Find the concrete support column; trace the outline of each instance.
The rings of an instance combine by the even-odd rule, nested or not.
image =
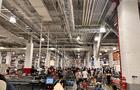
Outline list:
[[[94,44],[94,67],[96,68],[100,68],[100,60],[98,56],[96,55],[98,55],[97,52],[98,54],[97,49],[97,44]]]
[[[45,65],[48,69],[50,66],[50,61],[51,57],[50,59],[51,55],[51,52],[49,50],[46,56],[45,63],[46,61]]]
[[[61,56],[60,61],[60,67],[63,68],[63,58]]]
[[[121,56],[121,60],[122,72],[122,76],[126,78],[126,81],[128,86],[127,90],[140,90],[140,69],[139,71],[140,65],[140,40],[139,42],[140,36],[140,20],[138,6],[138,0],[121,0],[120,5],[118,9],[119,29],[120,46]]]
[[[84,59],[84,68],[86,65],[86,59]]]
[[[87,55],[87,67],[90,68],[91,68],[91,61],[90,52],[88,52]]]
[[[58,66],[59,60],[58,62],[59,58],[59,55],[56,54],[55,57],[55,61],[54,59],[55,63],[54,61],[54,67],[57,68],[58,68]]]
[[[113,53],[110,53],[109,56],[109,64],[112,68],[113,64]]]
[[[10,66],[11,62],[11,52],[7,52],[6,60],[6,64]]]
[[[0,51],[0,64],[2,64],[2,56]]]
[[[31,39],[30,42],[27,43],[26,48],[26,55],[25,53],[26,57],[25,55],[24,69],[24,72],[27,76],[31,71],[32,64],[33,50],[33,43]]]

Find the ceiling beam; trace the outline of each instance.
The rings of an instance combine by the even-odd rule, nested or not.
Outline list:
[[[54,51],[58,50],[63,51],[88,51],[92,48],[88,47],[83,47],[85,48],[56,48],[58,49],[54,48],[49,48],[49,51]],[[8,51],[21,50],[26,50],[26,48],[10,48],[0,47],[0,51]],[[46,51],[48,49],[46,48],[42,48],[41,47],[42,51]],[[40,49],[38,48],[34,48],[35,51]]]

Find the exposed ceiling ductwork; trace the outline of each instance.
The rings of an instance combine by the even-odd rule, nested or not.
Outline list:
[[[47,7],[46,8],[42,0],[29,0],[29,1],[34,8],[42,18],[43,21],[52,21],[52,20],[49,14]]]

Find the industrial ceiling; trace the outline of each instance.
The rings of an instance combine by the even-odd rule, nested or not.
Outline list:
[[[100,50],[109,49],[117,45],[117,12],[116,8],[118,4],[117,0],[3,0],[2,7],[0,15],[0,46],[2,47],[13,48],[22,48],[26,47],[26,44],[28,40],[30,40],[31,35],[33,37],[34,47],[38,49],[40,42],[40,38],[44,38],[45,40],[42,44],[42,48],[47,48],[48,44],[50,48],[67,48],[65,49],[64,49],[66,53],[67,54],[72,57],[77,57],[76,53],[75,48],[93,48],[94,44],[98,43],[94,40],[97,35],[102,34],[100,45]],[[9,18],[12,16],[16,18],[16,23],[13,23],[9,22]],[[102,33],[101,31],[100,33],[100,27],[103,26],[106,28],[106,32]],[[87,50],[81,52],[81,56],[85,56]],[[79,35],[80,39],[78,41],[77,38]]]

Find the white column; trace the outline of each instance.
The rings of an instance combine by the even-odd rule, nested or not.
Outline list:
[[[25,58],[24,67],[24,72],[27,74],[29,74],[32,66],[32,62],[33,52],[33,43],[31,39],[30,42],[27,43],[26,48],[26,53],[25,56],[26,54]]]
[[[109,56],[109,64],[112,68],[113,64],[113,53],[110,53]]]
[[[126,81],[128,84],[140,84],[140,72],[139,68],[140,68],[140,37],[140,20],[138,6],[138,0],[122,0],[118,9],[119,23],[119,28],[120,44],[121,58],[122,74],[125,78],[126,76]],[[140,85],[139,86],[139,88],[135,89],[130,89],[133,90],[140,90]],[[138,76],[138,77],[134,79],[132,76]]]
[[[0,51],[0,64],[2,64],[2,56]]]
[[[6,64],[9,65],[11,64],[11,52],[7,52],[6,60]]]
[[[94,67],[96,68],[100,68],[100,60],[98,56],[96,55],[98,55],[97,52],[98,54],[97,49],[97,44],[95,44],[94,47]]]
[[[101,68],[100,62],[101,63],[99,58],[96,60],[95,60],[94,64],[95,62],[95,68]]]
[[[46,56],[45,63],[46,61],[45,65],[48,69],[50,66],[50,61],[51,57],[50,59],[51,55],[51,52],[49,50]]]
[[[90,68],[91,68],[91,64],[90,60],[91,62],[90,52],[88,52],[87,55],[87,67]]]
[[[84,59],[84,68],[86,65],[86,59]]]
[[[60,67],[60,56],[58,55],[56,60],[57,66],[58,67]]]
[[[63,68],[63,57],[61,57],[60,60],[60,67]]]

